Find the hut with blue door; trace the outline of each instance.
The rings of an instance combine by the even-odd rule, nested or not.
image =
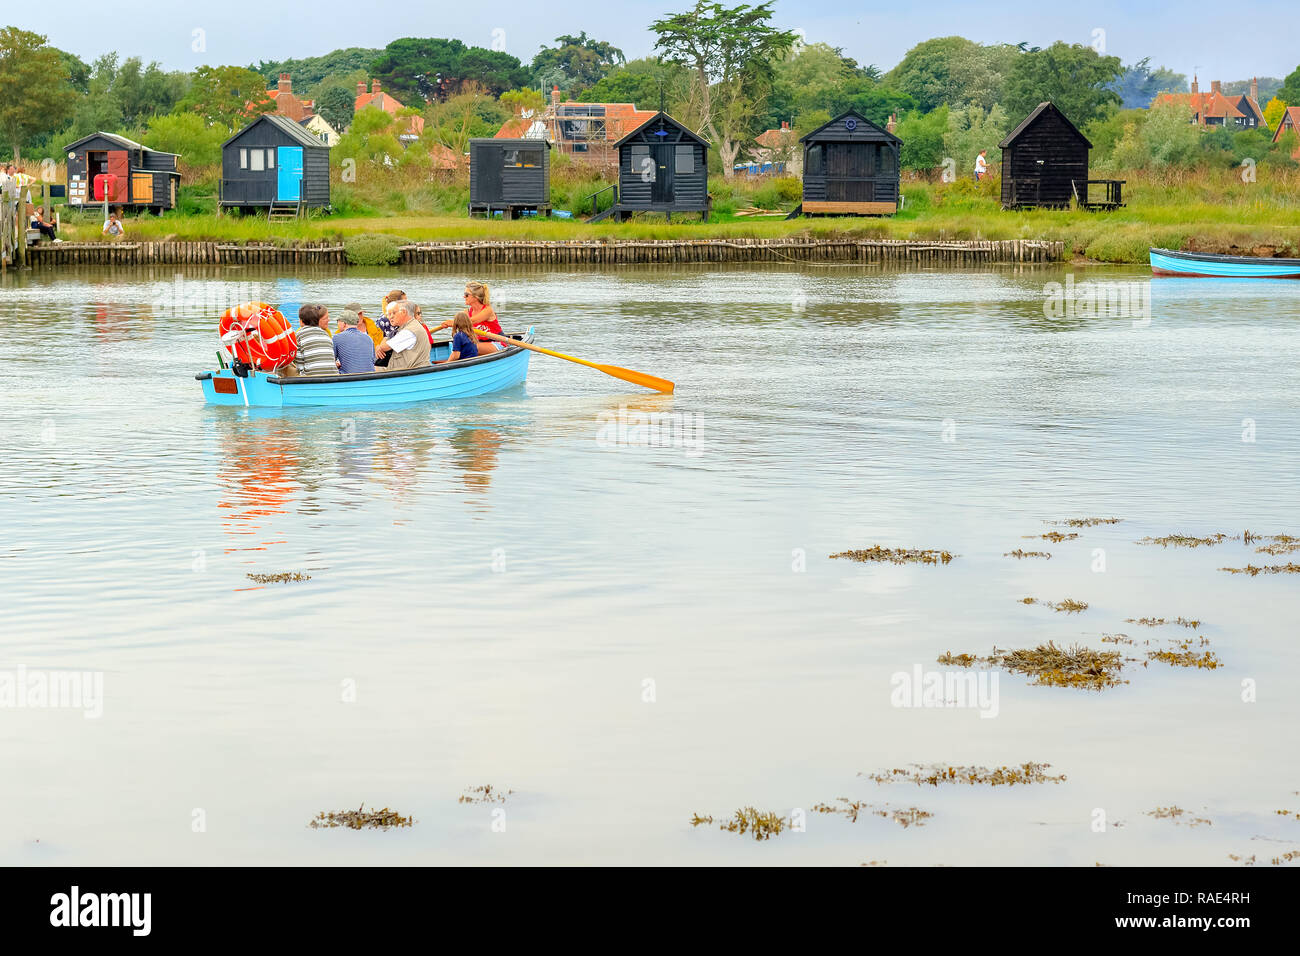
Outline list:
[[[309,208],[327,207],[330,202],[329,147],[288,117],[266,114],[258,117],[222,145],[222,173],[219,200],[221,209],[238,209],[246,213],[265,208],[270,218],[285,218],[301,215]]]
[[[708,143],[661,110],[615,144],[619,159],[619,178],[613,205],[587,220],[593,222],[610,217],[621,222],[638,212],[664,213],[668,217],[677,212],[698,212],[706,222],[711,208],[707,182]],[[594,207],[598,193],[590,197]]]

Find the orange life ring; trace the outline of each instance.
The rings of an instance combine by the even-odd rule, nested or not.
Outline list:
[[[251,302],[242,304],[224,312],[219,322],[219,333],[223,342],[238,360],[269,372],[285,367],[295,359],[298,348],[296,337],[289,323],[279,311],[267,303]]]

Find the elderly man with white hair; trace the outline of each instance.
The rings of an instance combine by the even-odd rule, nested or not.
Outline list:
[[[430,365],[430,344],[428,332],[414,316],[414,307],[410,302],[402,300],[391,304],[391,321],[397,331],[376,346],[376,356],[391,355],[385,370],[394,371]]]

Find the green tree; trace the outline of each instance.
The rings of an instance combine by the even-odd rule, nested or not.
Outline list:
[[[255,117],[274,109],[274,101],[267,96],[267,90],[261,74],[242,67],[230,66],[215,67],[201,66],[194,72],[190,89],[178,105],[181,109],[194,110],[209,123],[217,123],[233,129],[239,128]]]
[[[530,64],[533,72],[540,77],[553,76],[557,72],[565,78],[568,84],[561,87],[575,91],[592,86],[627,61],[622,51],[608,42],[595,40],[582,31],[578,36],[567,35],[556,37],[556,47],[543,47]]]
[[[45,36],[13,27],[4,27],[0,32],[0,134],[9,145],[15,160],[21,159],[21,150],[38,132],[61,126],[71,113],[76,94],[68,78],[65,61],[58,50],[47,45]]]
[[[344,77],[354,83],[357,76],[368,76],[371,66],[384,51],[370,48],[347,48],[333,51],[322,56],[278,61],[262,61],[250,68],[261,74],[267,86],[275,86],[281,73],[290,73],[297,95],[309,94],[318,98],[320,94],[318,88],[325,85],[328,80]]]
[[[1111,161],[1112,169],[1146,169],[1174,166],[1184,167],[1194,165],[1203,160],[1202,128],[1192,123],[1192,108],[1184,103],[1168,102],[1158,104],[1146,111],[1136,112],[1134,121],[1126,124],[1124,132],[1115,147]]]
[[[680,64],[668,62],[655,58],[643,58],[629,61],[624,67],[613,71],[594,85],[582,91],[575,99],[584,102],[631,103],[644,110],[659,108],[661,89],[666,107],[673,111],[688,96],[691,79],[689,73]],[[548,92],[544,86],[542,92]]]
[[[424,38],[401,38],[388,44],[371,65],[372,75],[381,80],[384,88],[400,98],[416,97],[425,100],[433,98],[436,77],[441,75],[444,85],[438,96],[457,93],[463,83],[476,82],[496,95],[527,84],[530,75],[517,58],[503,52],[468,46],[458,39]]]
[[[180,155],[187,164],[194,166],[214,166],[221,162],[221,145],[231,134],[231,129],[219,124],[208,124],[195,112],[179,111],[171,114],[153,116],[148,121],[147,128],[141,138],[142,144],[151,148]]]
[[[831,101],[831,112],[836,114],[851,110],[883,127],[891,115],[899,115],[916,110],[919,106],[910,94],[864,76],[850,78]]]
[[[928,112],[942,105],[962,105],[973,102],[986,110],[1002,98],[1007,76],[1021,55],[1017,47],[1007,44],[983,46],[957,35],[927,40],[914,46],[885,78],[888,84],[913,97],[920,109]]]
[[[87,93],[90,74],[90,66],[74,54],[61,50],[57,50],[67,72],[68,79],[74,90],[80,93]]]
[[[944,156],[944,143],[948,122],[948,107],[942,106],[927,114],[911,113],[899,120],[895,134],[903,141],[900,158],[901,168],[924,171],[934,169],[942,163]]]
[[[1058,41],[1047,49],[1020,55],[1008,76],[1004,105],[1010,115],[1018,120],[1045,101],[1050,101],[1077,126],[1081,127],[1115,110],[1120,104],[1120,96],[1109,87],[1120,74],[1122,69],[1118,57],[1102,56],[1089,46]]]
[[[771,87],[774,63],[788,53],[797,37],[793,31],[780,31],[769,24],[773,11],[770,1],[754,6],[743,4],[731,9],[707,0],[698,0],[693,10],[654,21],[650,28],[657,34],[656,48],[666,60],[680,64],[694,73],[694,112],[716,148],[725,176],[730,177],[740,149],[757,131]]]
[[[990,163],[999,155],[998,144],[1012,127],[1004,110],[997,103],[987,111],[977,105],[972,104],[966,107],[950,109],[944,139],[945,156],[954,158],[959,172],[971,169],[979,152],[986,149]]]
[[[330,85],[318,90],[315,97],[315,109],[333,128],[341,133],[351,124],[355,110],[355,91],[339,85]]]
[[[1287,103],[1292,104],[1300,103],[1300,66],[1294,71],[1289,74],[1276,94],[1276,98],[1280,99]]]
[[[500,95],[498,102],[513,113],[517,115],[528,111],[539,112],[545,109],[546,98],[540,91],[527,88],[508,91]]]

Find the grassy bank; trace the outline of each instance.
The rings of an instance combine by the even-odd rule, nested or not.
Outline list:
[[[575,211],[575,219],[504,221],[466,218],[464,207],[469,195],[463,172],[430,175],[410,169],[358,169],[356,182],[334,182],[335,213],[289,223],[268,223],[264,217],[215,216],[215,170],[189,170],[180,209],[159,217],[143,216],[126,220],[130,239],[253,242],[340,239],[378,232],[411,240],[769,238],[784,236],[919,239],[1060,239],[1078,256],[1101,262],[1143,262],[1150,246],[1267,255],[1300,256],[1300,169],[1260,170],[1258,182],[1243,182],[1237,171],[1217,169],[1124,174],[1126,208],[1094,214],[1077,210],[1006,212],[999,207],[999,181],[942,183],[904,182],[905,209],[891,218],[825,218],[785,221],[782,215],[798,201],[798,180],[763,178],[711,179],[716,211],[710,222],[644,217],[622,225],[609,222],[588,225],[577,217],[583,198],[606,184],[597,171],[571,163],[555,168],[552,195],[557,207]],[[96,218],[66,221],[65,240],[99,240],[99,222]]]

